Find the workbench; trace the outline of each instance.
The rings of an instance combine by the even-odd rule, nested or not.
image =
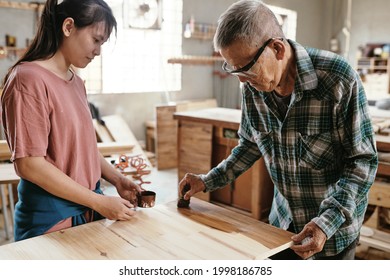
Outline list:
[[[205,174],[229,155],[231,151],[238,143],[238,137],[237,132],[239,128],[241,117],[241,110],[216,107],[198,110],[179,112],[174,113],[174,119],[178,119],[178,177],[179,181],[183,178],[186,173]],[[247,213],[256,219],[267,221],[272,202],[274,187],[262,158],[248,170],[234,181],[231,185],[217,190],[210,193],[199,193],[195,195],[199,198],[232,207],[233,209]]]
[[[10,228],[13,223],[14,209],[14,203],[16,199],[14,197],[14,191],[20,179],[20,177],[16,174],[13,163],[0,163],[0,201],[2,212],[4,219],[4,227],[6,239],[9,240],[11,237],[11,232]],[[7,208],[7,204],[9,204],[10,212],[11,216],[9,217]],[[6,194],[8,194],[8,200]]]
[[[32,238],[0,246],[0,259],[47,260],[61,260],[65,259],[80,260],[94,260],[125,259],[148,260],[171,259],[194,260],[198,259],[211,260],[238,260],[265,259],[280,251],[290,247],[292,243],[291,239],[292,233],[286,231],[230,210],[195,198],[191,198],[190,208],[177,208],[175,200],[165,204],[159,204],[152,208],[137,208],[137,215],[130,220],[113,222],[106,219]]]

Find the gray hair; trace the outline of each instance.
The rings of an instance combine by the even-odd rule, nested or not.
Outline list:
[[[214,37],[214,49],[218,51],[231,45],[236,40],[241,40],[247,43],[251,47],[257,46],[270,38],[279,37],[285,38],[285,36],[274,13],[260,0],[240,0],[229,7],[219,18],[216,33]]]

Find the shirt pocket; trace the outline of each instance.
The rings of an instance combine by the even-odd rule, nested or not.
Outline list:
[[[334,152],[332,141],[332,137],[330,132],[325,132],[325,133],[310,135],[305,135],[299,134],[299,166],[311,168],[318,170],[320,170],[333,165],[336,158]]]

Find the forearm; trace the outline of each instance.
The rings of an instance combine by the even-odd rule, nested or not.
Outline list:
[[[39,186],[48,192],[56,196],[93,209],[96,209],[100,196],[94,192],[90,191],[87,187],[79,184],[72,179],[42,157],[28,157],[15,160],[16,171],[20,177],[29,181]]]
[[[108,182],[115,186],[117,186],[121,180],[123,180],[125,177],[119,172],[109,163],[107,161],[100,153],[100,158],[101,172],[102,172],[100,176]]]

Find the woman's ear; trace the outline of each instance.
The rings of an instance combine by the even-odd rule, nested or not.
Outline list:
[[[74,29],[74,22],[73,18],[69,17],[64,20],[62,25],[62,29],[64,36],[68,37]]]

